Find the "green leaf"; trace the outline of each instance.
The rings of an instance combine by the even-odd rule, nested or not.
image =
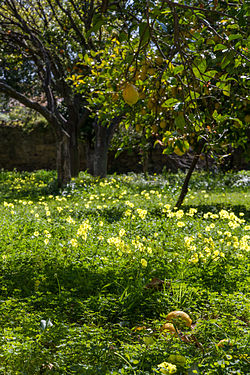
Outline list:
[[[223,91],[222,91],[225,96],[230,96],[230,91],[231,85],[230,84],[225,86],[224,85]]]
[[[201,78],[203,72],[204,73],[205,73],[207,66],[206,60],[205,58],[201,60],[199,59],[195,59],[193,66],[193,71],[195,75],[197,78]]]
[[[227,50],[227,47],[225,45],[221,44],[217,44],[214,48],[214,51],[225,50]]]
[[[140,24],[139,29],[139,35],[141,40],[141,44],[144,44],[148,42],[150,38],[150,32],[148,26],[149,25],[145,22],[144,22]]]
[[[199,93],[194,91],[190,91],[186,99],[186,101],[195,100],[200,97],[200,94]]]
[[[175,118],[175,125],[178,127],[176,128],[183,129],[185,125],[185,120],[184,115],[185,114],[181,113]]]
[[[179,65],[177,66],[173,69],[173,73],[175,74],[179,74],[180,73],[184,70],[184,66],[183,65]]]
[[[231,63],[233,59],[233,54],[231,53],[227,53],[229,54],[226,54],[222,60],[221,65],[222,69],[224,69],[227,65]]]
[[[234,120],[233,121],[238,123],[239,125],[239,127],[243,127],[243,124],[241,120],[237,118],[235,118],[229,117],[230,120]]]
[[[203,76],[203,80],[208,81],[212,78],[215,77],[215,76],[218,72],[215,70],[210,70],[212,71],[207,71]]]
[[[203,58],[198,65],[198,67],[201,73],[204,73],[206,71],[207,65],[206,60],[207,59]]]
[[[229,35],[229,41],[230,41],[238,39],[242,39],[242,35],[240,34],[233,34]]]
[[[196,78],[200,79],[201,78],[201,74],[199,70],[195,67],[193,67],[193,72]]]
[[[84,56],[84,60],[86,64],[88,64],[92,61],[91,58],[89,58],[88,54],[85,54]]]
[[[167,100],[162,104],[162,108],[163,107],[167,108],[172,107],[178,103],[179,103],[179,100],[174,98],[171,98]]]

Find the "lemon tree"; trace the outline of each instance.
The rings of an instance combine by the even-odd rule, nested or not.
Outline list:
[[[124,16],[127,22],[123,33],[116,35],[114,44],[109,43],[102,54],[102,69],[94,73],[95,77],[91,77],[95,95],[88,99],[90,105],[98,107],[99,114],[105,122],[116,113],[123,113],[122,123],[128,130],[132,125],[144,144],[146,139],[153,139],[155,144],[166,154],[174,153],[181,156],[191,149],[194,153],[194,158],[176,206],[181,205],[188,188],[188,182],[203,150],[216,158],[227,155],[231,147],[244,146],[247,139],[246,130],[248,125],[247,108],[249,101],[247,88],[248,80],[246,68],[249,60],[246,42],[247,31],[245,2],[236,2],[229,8],[218,1],[192,3],[166,1],[148,2],[147,8],[142,0],[131,3],[130,10],[124,7]],[[132,99],[128,101],[129,91]]]

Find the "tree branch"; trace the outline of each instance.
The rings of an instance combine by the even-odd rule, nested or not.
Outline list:
[[[58,124],[58,121],[52,112],[51,112],[45,107],[38,103],[31,100],[27,97],[21,93],[17,91],[10,86],[1,81],[0,82],[0,92],[4,93],[8,95],[12,98],[15,99],[25,106],[38,112],[44,117],[45,117],[47,121],[54,124],[56,121]]]
[[[195,10],[206,13],[214,13],[226,16],[226,17],[235,18],[227,14],[223,12],[218,11],[214,9],[208,9],[192,6],[184,4],[181,4],[173,1],[167,0],[162,0],[162,3],[167,3],[171,8],[173,7],[177,7],[181,8],[195,11]]]

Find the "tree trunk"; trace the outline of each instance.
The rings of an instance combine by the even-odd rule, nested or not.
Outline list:
[[[113,119],[108,127],[104,126],[96,120],[93,124],[93,126],[95,133],[94,147],[93,158],[92,154],[89,159],[90,160],[92,156],[93,163],[93,176],[103,178],[107,176],[108,152],[110,143],[116,128],[122,119],[123,118],[123,114],[118,116]]]
[[[71,171],[70,150],[70,138],[65,132],[61,132],[60,137],[57,136],[56,140],[57,152],[57,173],[58,187],[62,187],[66,185],[70,182],[71,178]]]
[[[92,176],[94,173],[94,148],[93,148],[91,140],[87,139],[85,142],[85,147],[86,147],[85,151],[86,165],[87,172],[91,174]]]
[[[148,174],[149,158],[148,151],[143,151],[142,161],[143,167],[143,173],[146,180],[148,178]]]
[[[79,153],[78,136],[78,132],[77,125],[75,124],[69,124],[69,128],[70,142],[69,146],[70,148],[70,156],[71,172],[71,176],[73,177],[77,177],[79,173],[80,166]]]
[[[188,185],[193,172],[199,159],[201,153],[206,142],[204,139],[201,139],[198,145],[195,156],[194,157],[189,169],[184,181],[181,191],[180,195],[176,204],[175,207],[180,208],[180,207],[182,204],[188,191]]]
[[[95,141],[95,145],[93,163],[93,175],[97,177],[104,178],[107,176],[107,165],[108,159],[109,137],[109,128],[106,127],[101,125],[97,125],[96,128]]]

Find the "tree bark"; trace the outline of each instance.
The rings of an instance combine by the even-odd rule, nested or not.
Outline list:
[[[71,175],[73,177],[77,177],[79,173],[80,167],[79,152],[78,137],[78,133],[77,124],[70,124],[69,130],[70,140],[69,138],[70,155]]]
[[[94,148],[93,148],[91,140],[86,140],[85,143],[85,147],[86,147],[85,151],[86,165],[87,172],[92,175],[94,174]]]
[[[57,175],[58,185],[59,187],[63,187],[67,185],[70,181],[72,176],[71,175],[71,171],[70,150],[70,137],[64,132],[62,132],[59,137],[58,134],[56,138],[57,156]]]
[[[93,175],[96,177],[104,178],[107,176],[108,154],[109,146],[112,138],[114,134],[115,130],[123,117],[123,113],[122,115],[118,116],[113,119],[108,127],[104,126],[100,123],[94,121],[93,125],[95,132],[94,154],[93,157]]]
[[[206,142],[205,139],[201,139],[198,145],[195,156],[194,157],[189,169],[184,181],[181,191],[180,195],[176,204],[175,207],[180,208],[184,200],[186,195],[188,192],[188,185],[193,172],[199,159],[201,153]]]
[[[107,175],[108,149],[109,147],[108,136],[109,128],[106,127],[101,125],[96,125],[95,144],[93,163],[93,175],[96,177],[105,178]]]

